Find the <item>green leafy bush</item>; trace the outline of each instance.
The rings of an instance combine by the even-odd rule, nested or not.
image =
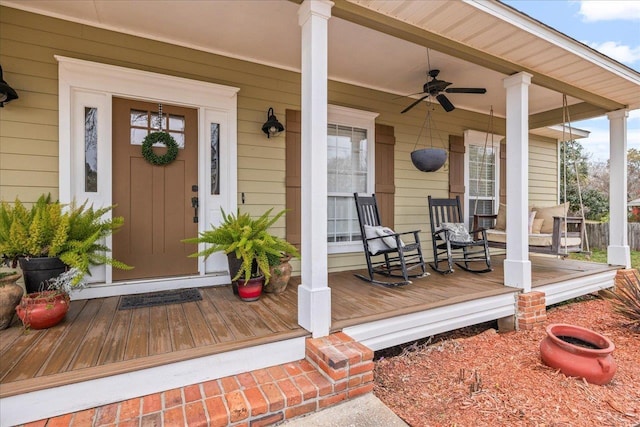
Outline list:
[[[202,232],[198,237],[182,240],[186,243],[205,243],[209,245],[204,250],[190,255],[191,257],[208,256],[215,252],[222,251],[226,254],[235,253],[236,257],[242,261],[241,267],[236,276],[231,279],[236,280],[244,276],[245,280],[261,275],[265,275],[265,283],[269,283],[270,275],[269,269],[270,263],[268,257],[279,258],[286,254],[296,257],[300,256],[298,250],[287,241],[271,234],[268,230],[287,210],[283,210],[269,220],[269,216],[274,209],[270,209],[258,218],[254,219],[247,213],[227,214],[222,210],[223,222],[218,226]]]
[[[119,269],[130,269],[133,268],[108,256],[109,248],[103,243],[105,238],[122,226],[124,222],[123,217],[114,217],[110,219],[104,219],[104,215],[113,209],[113,206],[97,209],[84,203],[78,206],[74,203],[67,206],[51,200],[50,195],[42,197],[28,210],[18,198],[13,205],[3,201],[0,205],[0,254],[15,267],[18,257],[59,257],[69,268],[76,268],[82,273],[74,276],[74,284],[79,283],[84,275],[89,273],[91,265],[109,264]]]

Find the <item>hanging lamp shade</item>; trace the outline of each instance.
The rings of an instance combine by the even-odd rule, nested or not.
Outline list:
[[[16,91],[7,84],[4,80],[1,65],[0,68],[0,107],[4,107],[4,104],[18,98]]]
[[[447,159],[447,151],[441,148],[423,148],[411,152],[411,159],[415,167],[419,170],[425,172],[434,172],[440,169],[445,163]]]

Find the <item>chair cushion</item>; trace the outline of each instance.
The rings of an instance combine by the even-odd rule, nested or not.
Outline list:
[[[382,239],[375,239],[373,240],[368,240],[367,244],[370,254],[374,255],[389,248]],[[376,228],[383,228],[380,226],[374,226],[364,225],[365,233],[365,238],[370,239],[378,237],[376,230]]]
[[[532,234],[533,225],[537,212],[538,211],[531,211],[529,212],[528,223],[528,234]]]
[[[450,241],[455,242],[471,242],[472,239],[466,227],[463,223],[453,223],[443,222],[440,227],[449,231],[448,235]]]
[[[541,229],[543,225],[544,221],[544,219],[540,219],[536,218],[537,219],[534,219],[532,228],[530,234],[539,234],[541,233]]]
[[[532,234],[528,236],[528,245],[532,246],[551,247],[553,238],[552,234],[546,234]],[[492,230],[487,230],[487,240],[491,242],[502,243],[506,244],[507,236],[506,232],[490,229]],[[560,244],[562,246],[579,246],[582,240],[578,237],[570,237],[568,238],[562,238]]]
[[[501,203],[500,203],[497,215],[495,224],[494,229],[504,231],[506,228],[506,205]]]
[[[397,248],[397,243],[396,239],[393,235],[397,234],[393,230],[387,227],[375,227],[375,231],[378,236],[383,237],[381,240],[390,248]],[[400,238],[400,244],[403,248],[405,246],[404,242]]]
[[[537,211],[536,218],[545,220],[540,231],[542,234],[553,233],[554,216],[562,217],[566,215],[568,211],[569,207],[569,202],[555,206],[547,207],[536,207],[533,209]]]

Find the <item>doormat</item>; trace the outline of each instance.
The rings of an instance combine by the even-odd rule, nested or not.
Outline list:
[[[195,288],[183,289],[148,293],[142,294],[125,296],[121,297],[118,310],[122,310],[171,304],[176,304],[203,300],[199,290]]]

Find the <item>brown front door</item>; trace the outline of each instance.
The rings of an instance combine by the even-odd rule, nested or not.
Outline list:
[[[113,189],[114,215],[124,217],[124,226],[113,237],[113,257],[135,267],[130,271],[113,268],[113,280],[140,279],[197,274],[197,258],[187,258],[197,250],[196,246],[183,244],[180,240],[198,235],[192,199],[198,195],[196,186],[198,181],[197,164],[197,110],[162,104],[163,130],[167,130],[180,147],[177,157],[173,162],[163,166],[155,166],[148,162],[141,154],[142,143],[147,134],[158,130],[159,119],[158,104],[118,98],[113,98]],[[162,145],[153,149],[159,157],[166,153],[166,148]]]

